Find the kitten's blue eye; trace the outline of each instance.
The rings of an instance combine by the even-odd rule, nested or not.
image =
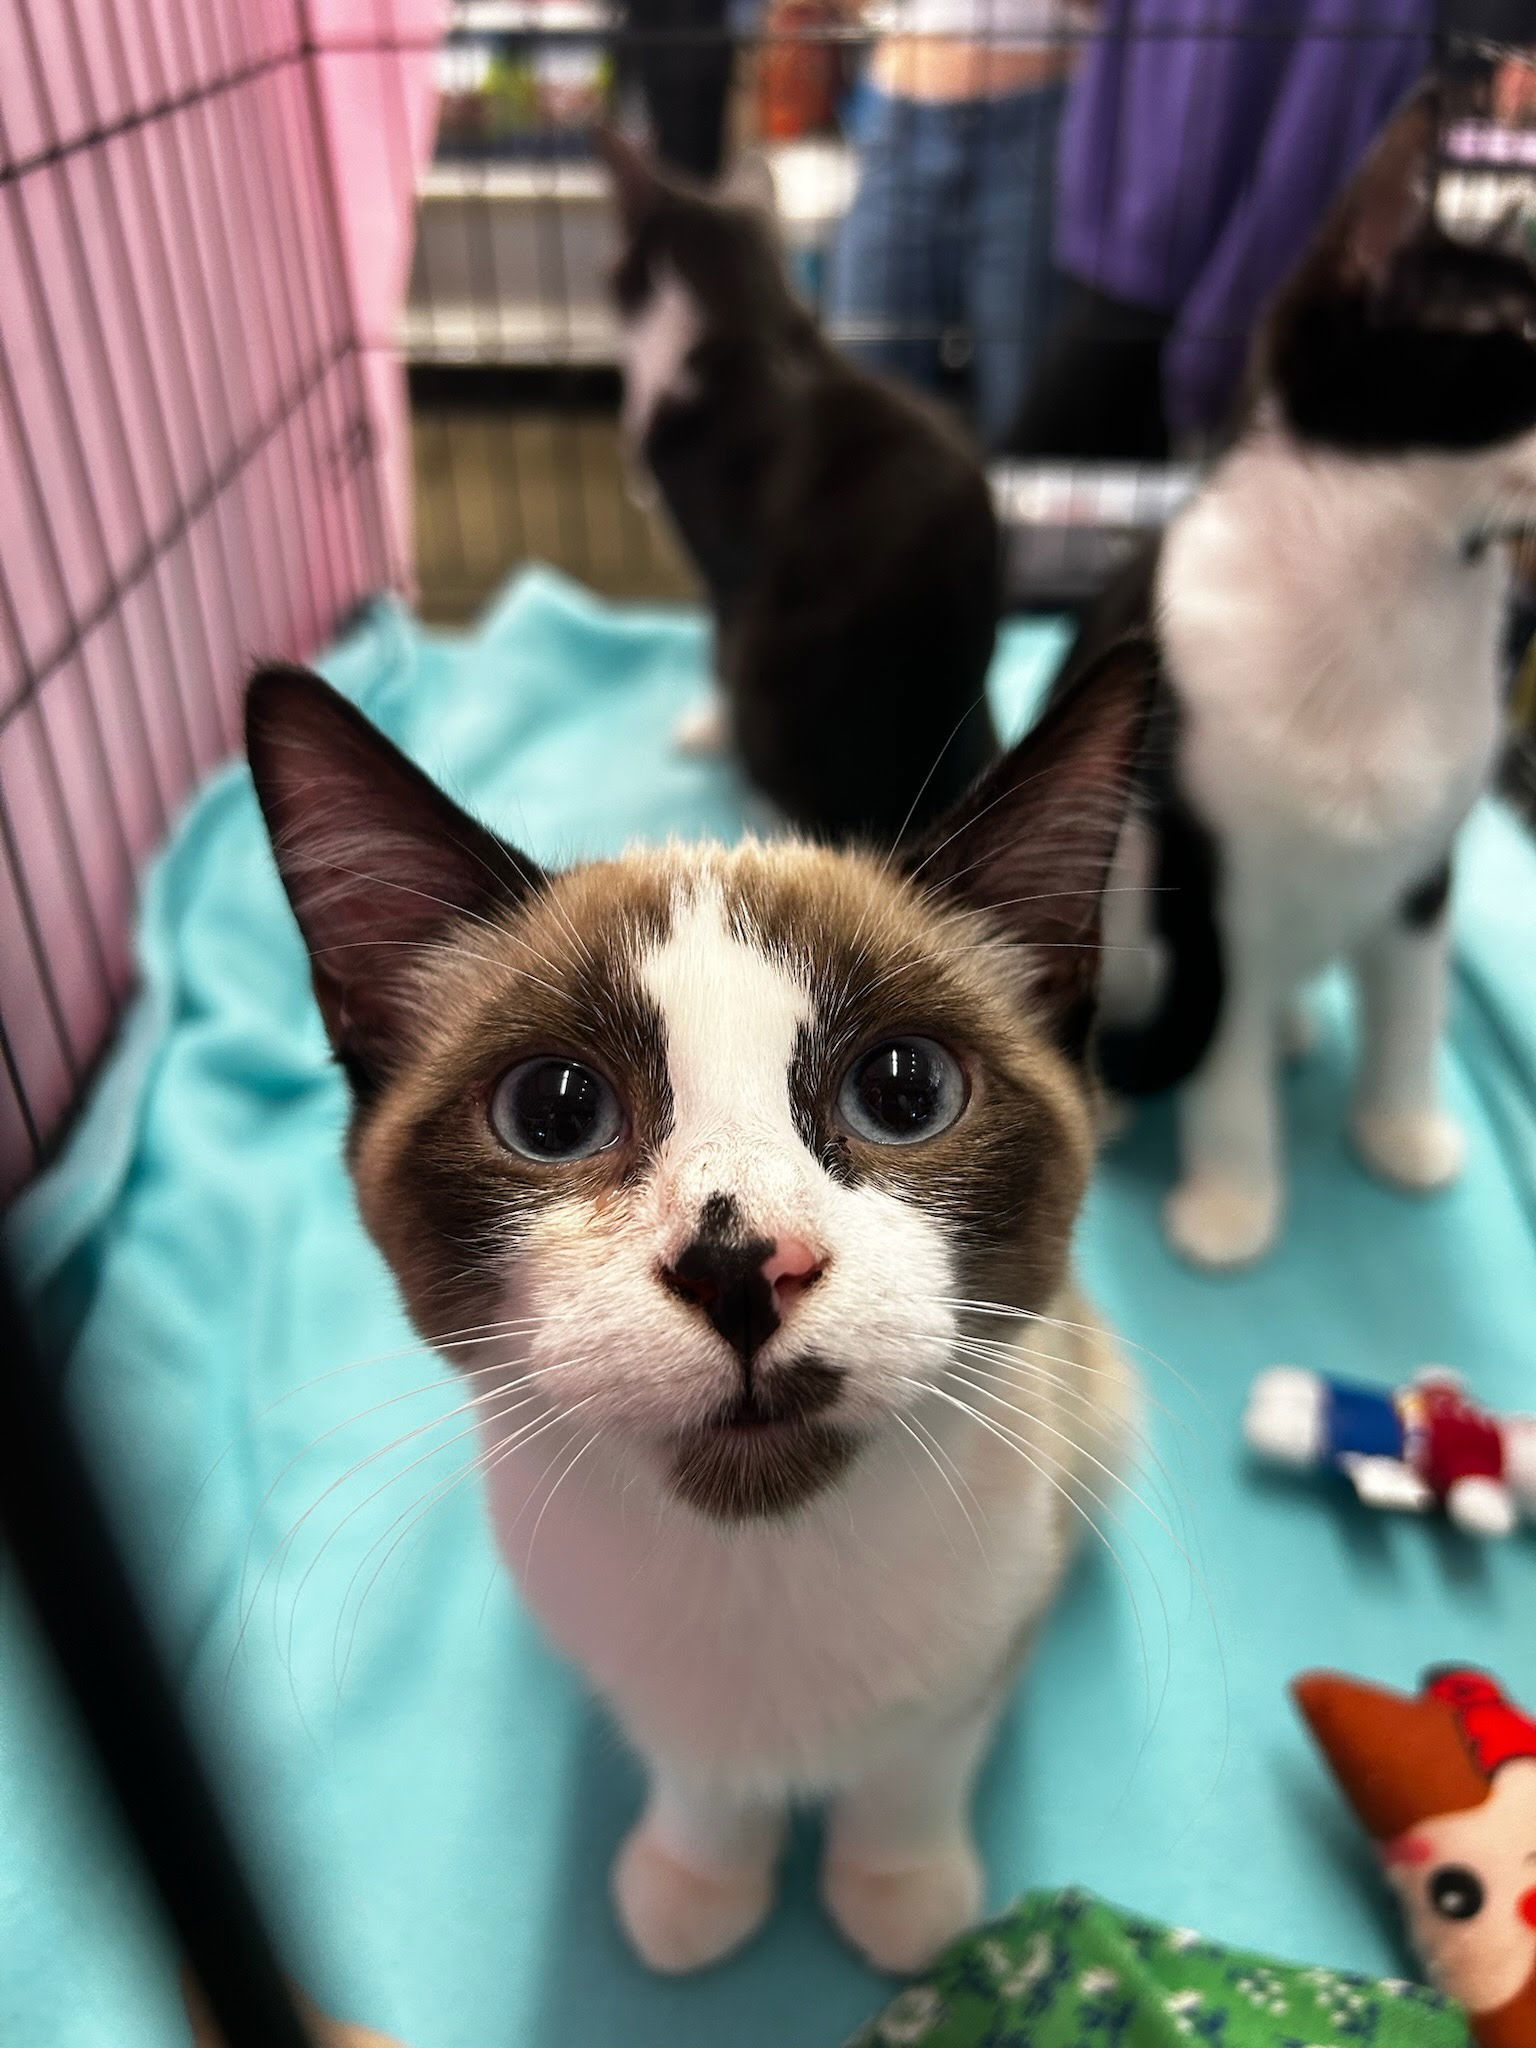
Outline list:
[[[925,1038],[893,1040],[861,1054],[845,1075],[839,1091],[838,1108],[843,1121],[857,1136],[882,1145],[914,1144],[936,1135],[954,1124],[966,1105],[966,1083],[957,1061],[939,1045]]]
[[[601,1075],[574,1060],[552,1056],[529,1060],[510,1070],[497,1085],[490,1103],[490,1120],[494,1133],[508,1149],[535,1161],[568,1161],[584,1159],[607,1148],[622,1134],[623,1114],[615,1091]]]

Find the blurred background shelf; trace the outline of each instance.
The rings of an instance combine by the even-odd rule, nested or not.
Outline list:
[[[615,332],[610,315],[600,306],[553,308],[534,301],[495,303],[439,299],[408,310],[399,336],[402,350],[411,366],[443,368],[464,367],[542,370],[555,367],[616,368]]]

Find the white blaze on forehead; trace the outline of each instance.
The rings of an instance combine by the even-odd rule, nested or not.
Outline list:
[[[678,1200],[701,1200],[717,1191],[778,1206],[791,1181],[819,1174],[793,1123],[787,1077],[800,1027],[812,1015],[809,996],[785,965],[731,931],[719,890],[705,889],[678,903],[668,938],[638,962],[639,979],[661,1015],[675,1118],[661,1164],[687,1181],[675,1190]],[[785,1216],[752,1215],[758,1226],[787,1224]]]

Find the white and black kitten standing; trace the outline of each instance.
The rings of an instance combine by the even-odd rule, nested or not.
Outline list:
[[[614,276],[625,381],[623,425],[631,450],[647,467],[711,601],[726,730],[752,780],[798,829],[828,840],[888,843],[909,823],[919,829],[954,801],[997,752],[984,690],[1000,607],[999,534],[984,469],[960,428],[920,397],[843,360],[790,289],[767,219],[759,209],[713,197],[663,174],[635,147],[611,134],[603,142],[613,175],[623,248]]]
[[[1515,248],[1467,247],[1437,226],[1434,207],[1439,97],[1427,87],[1396,118],[1271,309],[1257,342],[1253,403],[1243,428],[1134,588],[1115,592],[1083,643],[1140,625],[1156,643],[1164,708],[1144,778],[1146,803],[1128,828],[1106,907],[1104,1077],[1125,1094],[1180,1085],[1181,1176],[1165,1214],[1175,1248],[1210,1267],[1251,1261],[1273,1243],[1285,1204],[1276,1072],[1297,994],[1326,965],[1343,958],[1355,971],[1361,1044],[1353,1132],[1364,1160],[1396,1185],[1427,1191],[1453,1179],[1462,1163],[1463,1136],[1441,1103],[1436,1066],[1447,1000],[1449,864],[1453,838],[1494,767],[1503,728],[1501,642],[1509,574],[1494,532],[1536,512],[1536,272]]]
[[[900,863],[798,842],[667,848],[547,875],[459,810],[340,697],[303,671],[269,670],[251,686],[250,764],[329,1032],[354,1097],[348,1156],[364,1221],[390,1263],[417,1329],[469,1374],[480,1401],[491,1506],[502,1550],[544,1626],[603,1694],[649,1769],[649,1803],[613,1870],[618,1911],[638,1952],[661,1970],[701,1967],[743,1942],[768,1911],[789,1801],[829,1801],[825,1901],[848,1938],[882,1967],[919,1968],[981,1909],[969,1794],[1001,1703],[1064,1570],[1087,1503],[1113,1482],[1134,1407],[1130,1376],[1072,1283],[1070,1243],[1094,1148],[1085,1058],[1096,994],[1100,900],[1144,726],[1146,661],[1117,650]]]

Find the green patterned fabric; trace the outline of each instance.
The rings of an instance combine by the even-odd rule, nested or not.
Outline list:
[[[1169,1928],[1136,1918],[1083,1892],[1029,1894],[1006,1914],[952,1948],[927,1979],[906,1989],[848,2048],[1192,2048],[1469,2048],[1461,2011],[1422,1987],[1289,1964],[1219,1946],[1188,1930]]]

